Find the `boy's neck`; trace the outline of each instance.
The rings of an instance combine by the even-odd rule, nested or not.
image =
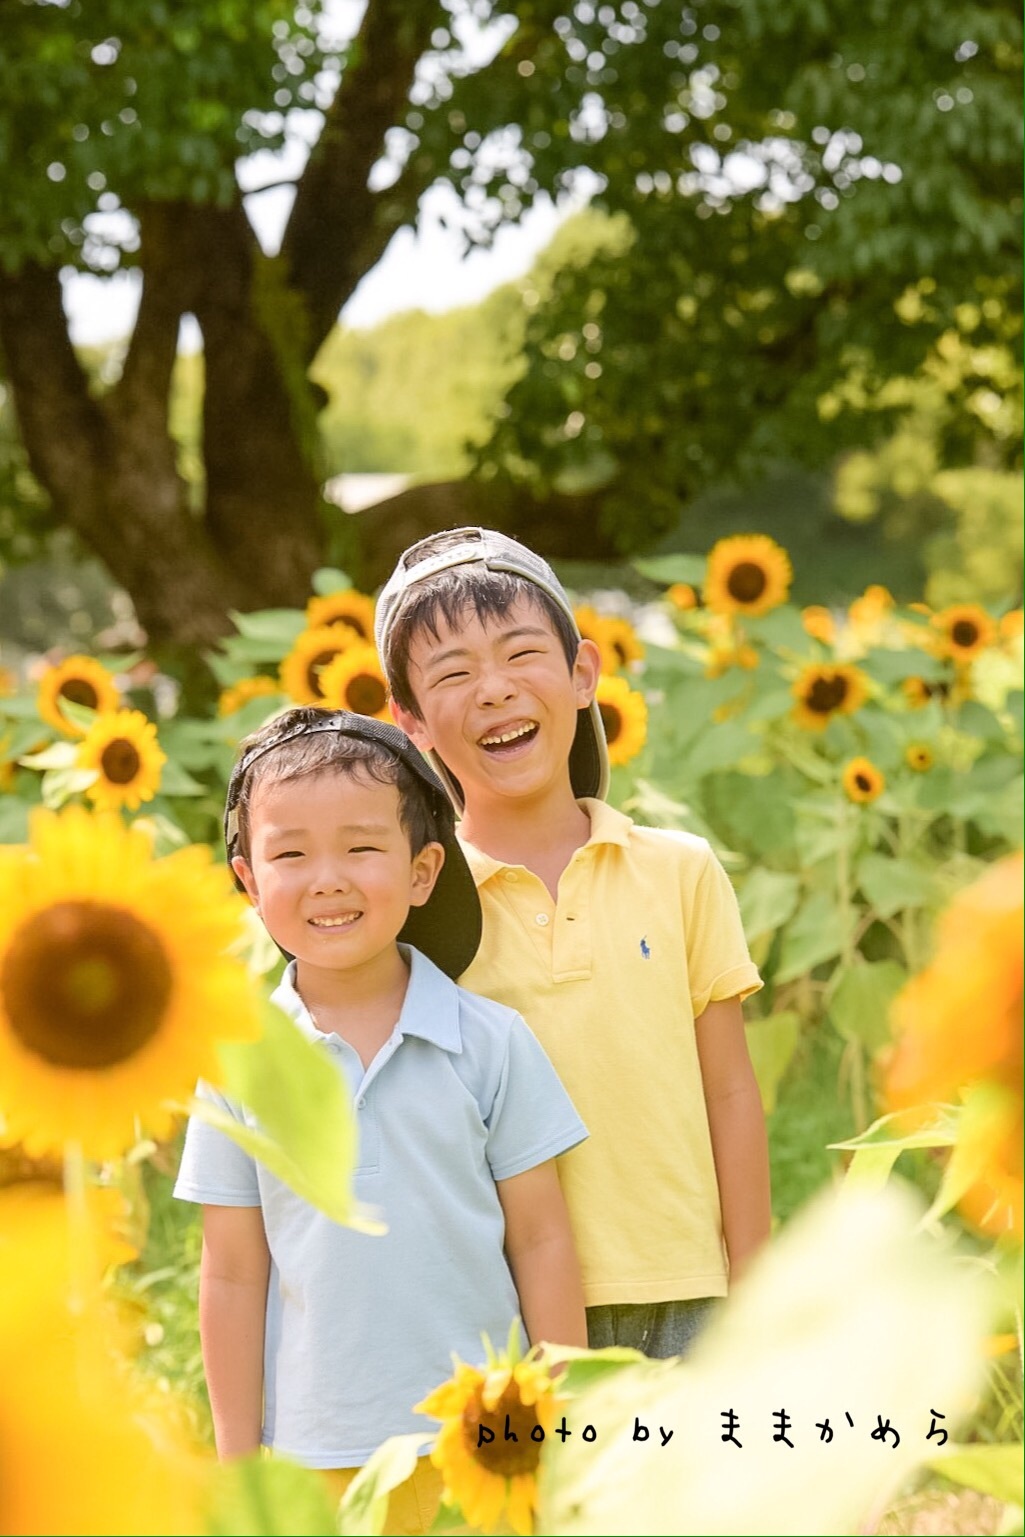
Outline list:
[[[513,799],[482,805],[468,798],[459,831],[461,839],[493,858],[508,864],[518,864],[538,875],[555,898],[559,878],[575,852],[587,842],[591,829],[589,816],[569,791],[565,797],[550,799],[542,805]]]
[[[340,970],[315,967],[297,960],[295,988],[318,1029],[325,1034],[335,1034],[356,1048],[366,1067],[390,1035],[400,1015],[409,983],[409,968],[396,945],[358,967]]]

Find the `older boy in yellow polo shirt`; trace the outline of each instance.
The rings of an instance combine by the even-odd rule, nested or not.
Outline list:
[[[536,1033],[591,1131],[589,1141],[559,1161],[582,1267],[591,1346],[626,1344],[662,1358],[685,1349],[714,1297],[721,1297],[770,1230],[765,1120],[744,1037],[741,1000],[762,985],[747,951],[732,887],[706,840],[691,835],[639,827],[604,803],[609,775],[605,739],[594,697],[599,669],[598,649],[579,635],[568,598],[549,565],[517,541],[487,530],[463,529],[422,540],[404,553],[378,601],[377,636],[400,724],[437,767],[461,816],[460,837],[481,896],[485,938],[462,984],[518,1009]]]

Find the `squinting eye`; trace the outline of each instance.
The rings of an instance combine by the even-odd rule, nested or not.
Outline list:
[[[380,848],[373,846],[359,846],[351,848],[349,852],[354,854],[358,854],[366,852],[383,852]]]
[[[436,680],[437,683],[445,683],[468,677],[468,673],[463,671],[446,674]]]
[[[272,862],[283,859],[302,857],[302,851],[296,850],[285,850],[272,857]]]
[[[525,657],[542,654],[537,648],[523,650],[513,654],[511,658],[513,660]]]

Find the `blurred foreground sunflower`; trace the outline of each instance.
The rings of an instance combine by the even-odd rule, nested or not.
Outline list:
[[[862,756],[850,760],[845,766],[842,773],[842,785],[849,799],[857,803],[869,803],[877,799],[885,787],[885,778],[879,769],[867,758]]]
[[[793,712],[795,720],[803,727],[810,730],[822,730],[835,715],[854,713],[868,696],[864,674],[857,668],[846,664],[826,665],[812,664],[804,668],[792,686],[792,691],[797,701]]]
[[[820,605],[810,605],[801,610],[802,626],[807,634],[825,644],[834,644],[836,637],[836,625],[833,615],[827,607]]]
[[[37,708],[43,719],[65,735],[82,736],[87,729],[72,722],[61,710],[62,699],[103,714],[116,711],[120,703],[120,694],[112,675],[94,658],[83,655],[73,655],[47,670],[38,682]]]
[[[374,636],[374,623],[375,605],[373,599],[352,589],[346,589],[309,599],[306,609],[307,628],[311,630],[338,625],[346,625],[355,632],[357,637],[365,643],[372,643]]]
[[[786,601],[792,577],[792,566],[786,551],[767,535],[739,535],[718,541],[709,553],[704,595],[709,607],[721,613],[757,616],[765,613]]]
[[[529,1358],[518,1360],[509,1353],[492,1357],[484,1370],[456,1361],[454,1375],[415,1407],[415,1411],[443,1421],[430,1459],[443,1475],[445,1501],[458,1504],[469,1525],[493,1534],[504,1521],[521,1537],[531,1537],[537,1503],[537,1479],[543,1441],[553,1428],[560,1405],[548,1370]]]
[[[154,860],[148,834],[113,817],[70,806],[60,813],[34,812],[30,844],[0,862],[0,1122],[3,1142],[20,1141],[31,1156],[78,1143],[87,1159],[115,1158],[136,1142],[140,1125],[157,1138],[168,1133],[175,1117],[167,1102],[188,1098],[198,1077],[218,1079],[216,1039],[252,1036],[257,1030],[256,1002],[245,965],[227,951],[242,940],[245,905],[206,847],[192,846]]]
[[[597,686],[596,697],[607,740],[609,761],[614,765],[623,765],[641,752],[647,737],[647,704],[642,694],[631,689],[625,679],[615,676],[601,675]]]
[[[96,779],[86,787],[85,793],[101,811],[111,811],[123,808],[136,811],[141,803],[152,799],[159,788],[162,768],[167,760],[157,741],[156,727],[138,710],[121,710],[114,713],[100,715],[80,743],[76,758],[77,767],[96,772]]]
[[[319,681],[322,693],[322,705],[332,709],[344,709],[354,713],[386,721],[392,720],[388,704],[388,686],[376,649],[373,645],[356,644],[339,655],[322,670]]]
[[[219,696],[218,705],[218,716],[225,717],[236,713],[252,700],[261,697],[276,695],[280,692],[280,683],[270,676],[257,674],[240,680],[224,689]]]
[[[608,620],[590,605],[580,605],[575,608],[574,617],[581,637],[594,643],[600,651],[602,672],[611,675],[617,671],[619,664],[618,654],[612,642]]]
[[[998,628],[1001,639],[1005,641],[1012,641],[1021,637],[1025,631],[1025,611],[1021,608],[1006,612],[1000,619]]]
[[[1023,1046],[1023,855],[1019,853],[1000,860],[977,881],[958,894],[939,921],[934,961],[901,990],[891,1012],[897,1040],[886,1077],[886,1095],[892,1110],[949,1101],[963,1092],[965,1102],[959,1137],[961,1155],[970,1159],[977,1176],[959,1205],[967,1217],[989,1234],[1023,1236],[1022,1088]]]
[[[932,623],[937,633],[937,646],[941,654],[961,663],[969,662],[993,642],[996,636],[996,627],[990,615],[977,604],[960,604],[948,607],[933,617]]]
[[[91,1198],[83,1215],[87,1226],[75,1228],[60,1192],[42,1185],[22,1185],[0,1192],[0,1376],[18,1392],[0,1395],[0,1445],[4,1447],[0,1497],[0,1533],[186,1534],[199,1531],[204,1474],[198,1459],[189,1454],[167,1400],[148,1399],[115,1352],[119,1342],[115,1318],[99,1292],[99,1272],[111,1257],[102,1226],[96,1228]],[[59,1447],[59,1474],[55,1473],[55,1447]]]

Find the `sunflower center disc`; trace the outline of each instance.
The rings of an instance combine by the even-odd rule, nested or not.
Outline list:
[[[371,675],[360,674],[352,678],[346,689],[347,706],[352,712],[370,716],[377,715],[384,707],[387,696],[385,687],[379,679]]]
[[[726,587],[735,601],[746,603],[756,602],[764,593],[767,583],[767,577],[763,567],[753,562],[741,562],[731,570]]]
[[[951,637],[955,644],[964,648],[969,648],[977,643],[979,634],[977,627],[971,620],[958,620],[951,629]]]
[[[607,742],[610,746],[616,741],[621,732],[622,726],[622,716],[618,710],[604,703],[599,703],[599,711],[605,732]]]
[[[131,783],[138,775],[141,764],[139,752],[133,743],[123,738],[116,738],[105,747],[100,758],[100,764],[104,776],[109,783],[123,785]]]
[[[534,1407],[522,1404],[516,1383],[511,1381],[491,1411],[484,1409],[478,1392],[463,1412],[463,1427],[467,1446],[476,1462],[487,1471],[497,1476],[509,1478],[535,1472],[541,1457],[541,1440],[531,1440],[531,1433],[539,1424]],[[480,1426],[493,1433],[495,1439],[478,1446]],[[508,1416],[508,1435],[506,1426]]]
[[[15,1034],[26,1049],[57,1067],[90,1070],[112,1067],[136,1054],[159,1030],[172,992],[172,973],[164,948],[150,928],[127,910],[92,901],[68,901],[54,904],[29,918],[16,932],[0,970],[0,996]]]
[[[92,709],[96,708],[98,701],[98,696],[95,688],[87,680],[80,678],[70,678],[61,686],[60,695],[71,703]]]
[[[307,682],[310,689],[319,698],[324,698],[320,683],[320,674],[323,668],[330,664],[338,654],[338,650],[325,650],[312,659],[307,670]]]
[[[867,775],[859,772],[855,777],[855,782],[857,787],[861,792],[866,793],[870,792],[873,787],[872,781]]]
[[[816,678],[809,691],[806,703],[813,712],[825,714],[837,709],[842,705],[847,695],[848,689],[847,681],[842,676]]]

